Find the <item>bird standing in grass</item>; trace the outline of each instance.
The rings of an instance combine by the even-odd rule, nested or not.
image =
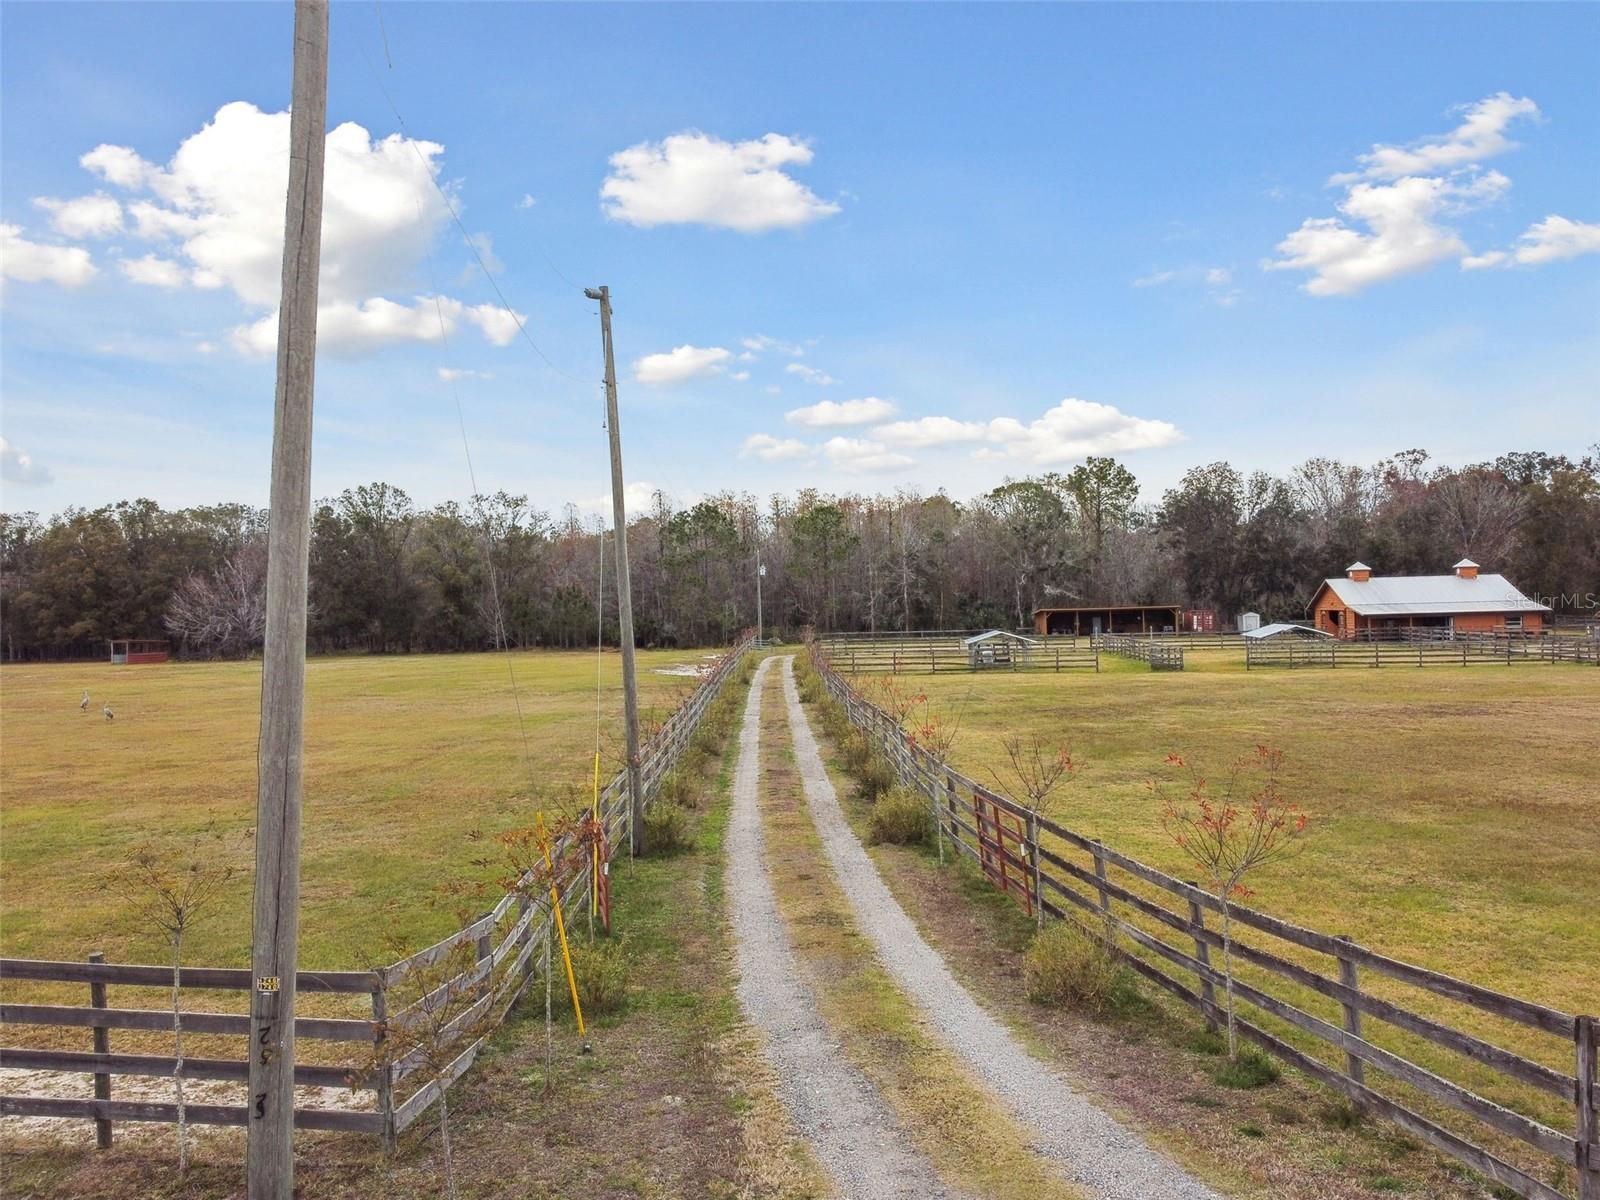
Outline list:
[[[85,690],[78,706],[80,713],[86,713],[90,702],[90,693]]]
[[[102,711],[106,721],[110,722],[114,720],[114,713],[108,701],[103,707]]]

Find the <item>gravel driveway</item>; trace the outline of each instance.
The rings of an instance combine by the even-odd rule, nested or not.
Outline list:
[[[852,907],[859,930],[870,940],[884,968],[921,1010],[943,1040],[999,1096],[1034,1135],[1039,1153],[1060,1164],[1066,1176],[1107,1200],[1220,1200],[1218,1194],[1193,1178],[1083,1096],[1032,1055],[965,990],[897,902],[846,821],[798,696],[791,657],[782,658],[783,685],[796,757],[808,805],[831,866]],[[752,709],[759,710],[758,691],[752,691]],[[738,819],[740,792],[736,792],[735,823]],[[753,725],[747,714],[746,737]]]
[[[726,845],[728,907],[736,943],[737,993],[747,1018],[765,1033],[765,1051],[777,1075],[779,1096],[800,1134],[808,1140],[841,1194],[849,1200],[887,1200],[954,1197],[940,1182],[931,1162],[910,1147],[909,1139],[875,1088],[845,1060],[840,1044],[831,1036],[800,973],[766,870],[759,801],[762,686],[772,662],[770,658],[760,664],[750,689],[741,732]]]

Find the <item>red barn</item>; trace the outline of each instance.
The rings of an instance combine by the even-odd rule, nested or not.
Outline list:
[[[1308,608],[1317,630],[1346,639],[1378,632],[1418,628],[1467,633],[1542,633],[1549,607],[1525,596],[1500,574],[1481,574],[1477,564],[1466,558],[1456,564],[1451,575],[1404,577],[1373,577],[1372,568],[1361,562],[1350,564],[1344,578],[1330,578],[1323,581]]]

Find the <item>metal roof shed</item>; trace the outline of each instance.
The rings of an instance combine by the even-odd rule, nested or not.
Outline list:
[[[974,669],[989,667],[1009,667],[1026,660],[1039,643],[1033,639],[1006,631],[995,629],[963,640],[962,644],[968,655],[970,666]]]
[[[1333,635],[1308,626],[1278,622],[1243,631],[1243,637],[1256,641],[1261,641],[1282,638],[1306,640],[1323,639],[1331,639]]]

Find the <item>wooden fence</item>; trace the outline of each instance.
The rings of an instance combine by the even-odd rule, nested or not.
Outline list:
[[[1305,640],[1284,638],[1249,642],[1246,647],[1246,669],[1281,667],[1296,668],[1464,666],[1537,662],[1600,663],[1600,647],[1582,640],[1561,638],[1507,639],[1464,635],[1453,639],[1347,641],[1330,639]]]
[[[1087,643],[1068,638],[1053,638],[1032,644],[996,643],[991,658],[980,655],[975,658],[957,637],[879,637],[871,639],[824,635],[821,643],[828,647],[839,669],[850,674],[927,674],[993,671],[1057,672],[1083,669],[1099,671],[1099,651]]]
[[[1230,903],[1234,927],[1235,995],[1247,1011],[1236,1022],[1241,1036],[1347,1098],[1361,1111],[1380,1116],[1526,1200],[1600,1200],[1600,1088],[1595,1070],[1600,1017],[1572,1015],[1384,955],[1363,945]],[[1223,944],[1214,918],[1223,908],[1215,896],[1045,818],[948,767],[907,737],[892,717],[857,694],[818,646],[812,656],[828,692],[881,748],[904,784],[929,799],[941,840],[967,857],[1039,919],[1077,914],[1140,975],[1202,1013],[1213,1028],[1227,1017],[1217,998],[1227,983],[1213,963]],[[1503,1027],[1519,1046],[1537,1042],[1534,1057],[1416,1010],[1454,1007],[1474,1016],[1473,1025]],[[1575,1194],[1550,1185],[1549,1159],[1577,1180]]]
[[[1103,634],[1097,639],[1099,648],[1109,653],[1148,663],[1153,670],[1183,671],[1185,658],[1185,645],[1182,641],[1160,639],[1128,634]]]
[[[372,1093],[371,1108],[295,1108],[295,1127],[377,1134],[387,1147],[472,1065],[488,1035],[515,1003],[537,970],[535,953],[549,935],[554,921],[549,901],[531,900],[524,889],[507,892],[489,912],[433,945],[392,965],[366,971],[298,972],[299,991],[362,997],[362,1017],[296,1016],[296,1038],[363,1045],[358,1061],[329,1065],[296,1063],[295,1084]],[[108,986],[172,987],[171,966],[107,964],[93,956],[90,962],[0,959],[0,980],[87,985],[87,1005],[0,1003],[0,1026],[47,1026],[88,1029],[93,1043],[88,1051],[6,1046],[0,1049],[0,1066],[94,1078],[94,1099],[0,1094],[0,1116],[94,1119],[98,1146],[110,1146],[114,1121],[176,1122],[176,1104],[112,1098],[112,1076],[173,1077],[178,1063],[170,1055],[112,1054],[109,1041],[113,1029],[173,1032],[174,1014],[169,1010],[114,1007],[109,1003]],[[747,635],[700,684],[641,749],[641,773],[647,804],[691,743],[704,717],[755,642]],[[443,1071],[432,1071],[417,1051],[387,1060],[382,1050],[389,1033],[446,1002],[471,998],[450,1021],[445,1034],[474,1035]],[[593,857],[565,838],[553,847],[564,911],[587,901],[593,881]],[[609,848],[624,844],[630,819],[625,770],[601,790],[601,810]],[[180,988],[248,993],[252,983],[249,969],[184,967]],[[473,965],[439,982],[429,978],[427,994],[393,1013],[390,1005],[413,975],[449,962],[470,945]],[[243,1012],[182,1012],[184,1033],[248,1036],[250,1019]],[[188,1058],[184,1061],[183,1078],[245,1082],[249,1071],[245,1059]],[[189,1123],[245,1126],[250,1115],[245,1105],[185,1104]]]

